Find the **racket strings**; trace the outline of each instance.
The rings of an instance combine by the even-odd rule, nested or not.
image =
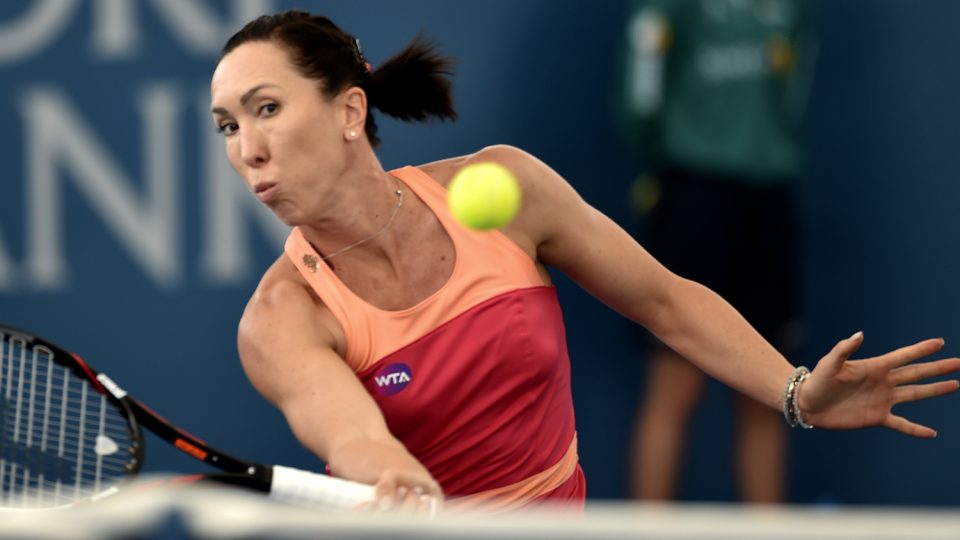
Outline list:
[[[54,360],[54,352],[42,346],[30,346],[19,336],[0,334],[0,484],[2,491],[0,506],[18,506],[68,504],[110,488],[127,475],[133,456],[127,421],[105,396],[95,391],[88,382]]]

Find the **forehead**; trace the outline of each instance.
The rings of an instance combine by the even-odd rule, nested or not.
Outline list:
[[[291,63],[288,53],[281,47],[271,41],[256,41],[242,44],[222,58],[215,70],[211,80],[211,98],[214,103],[238,100],[242,94],[255,85],[267,83],[289,88],[304,85],[311,85],[311,81],[302,76]]]

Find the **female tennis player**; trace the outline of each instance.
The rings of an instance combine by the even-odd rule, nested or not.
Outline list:
[[[872,359],[849,360],[864,339],[861,332],[839,342],[809,374],[791,365],[718,295],[665,269],[616,224],[584,202],[564,179],[536,158],[514,147],[492,146],[471,154],[385,172],[373,150],[379,142],[372,108],[402,120],[453,119],[448,60],[419,38],[376,70],[367,63],[356,40],[325,18],[294,11],[254,19],[227,42],[211,83],[213,119],[224,136],[227,156],[252,193],[293,229],[282,254],[263,277],[240,322],[238,343],[244,368],[255,387],[284,413],[299,440],[328,464],[331,474],[376,485],[381,507],[408,506],[443,497],[462,508],[511,509],[546,500],[582,506],[586,481],[579,464],[562,313],[545,267],[555,266],[613,309],[644,326],[711,376],[785,413],[789,423],[829,428],[854,428],[880,425],[918,437],[933,437],[934,431],[891,413],[892,405],[956,391],[958,382],[914,383],[960,370],[960,359],[954,358],[914,365],[910,362],[941,350],[943,340],[932,338]],[[515,220],[498,232],[481,232],[458,226],[447,209],[445,186],[461,167],[480,162],[497,162],[516,174],[525,198]]]

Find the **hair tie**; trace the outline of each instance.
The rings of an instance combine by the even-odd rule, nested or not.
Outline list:
[[[372,74],[372,69],[371,65],[367,60],[365,56],[362,51],[360,43],[358,39],[354,37],[352,40],[355,54],[358,64],[363,67],[365,75],[369,75]]]

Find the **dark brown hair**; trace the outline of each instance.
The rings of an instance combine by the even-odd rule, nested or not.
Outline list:
[[[419,35],[401,51],[376,69],[371,71],[356,39],[342,30],[327,18],[296,10],[261,16],[247,24],[227,41],[221,53],[221,58],[243,43],[254,41],[275,41],[287,49],[293,63],[304,76],[322,82],[321,90],[328,99],[355,85],[366,92],[369,109],[376,108],[388,115],[406,121],[425,121],[431,118],[456,120],[457,114],[452,105],[452,86],[451,82],[453,59],[436,53],[436,45]],[[365,127],[366,134],[374,148],[380,143],[372,110],[368,110]]]

